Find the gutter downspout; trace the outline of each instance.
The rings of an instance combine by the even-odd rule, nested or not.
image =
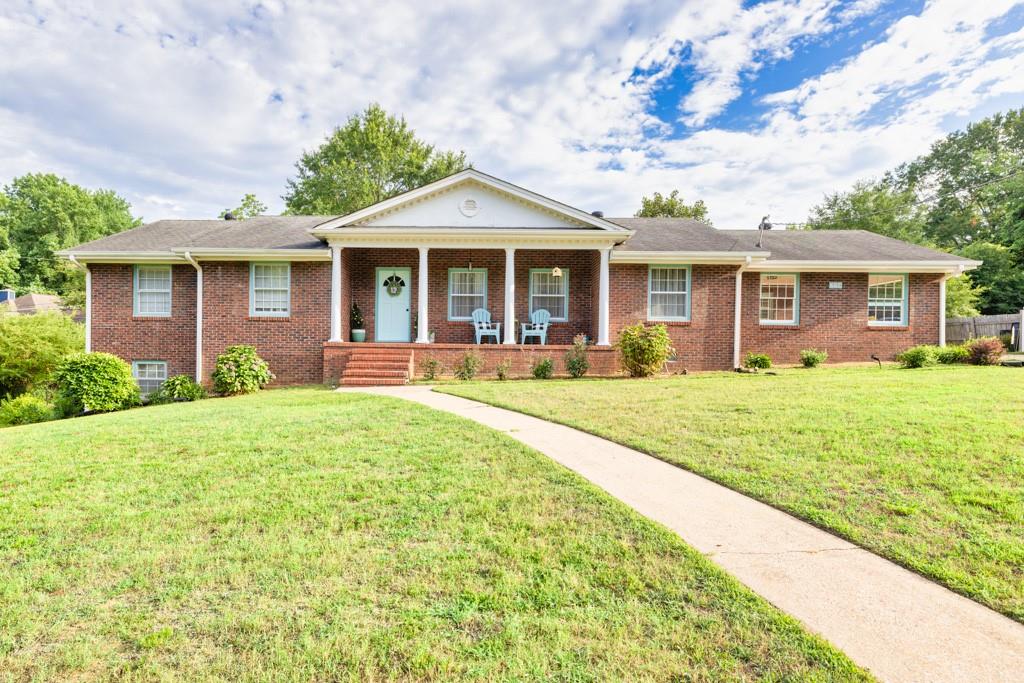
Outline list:
[[[203,380],[202,358],[203,332],[203,269],[196,259],[193,258],[191,252],[185,251],[184,256],[185,260],[195,268],[196,272],[196,291],[197,295],[196,306],[196,330],[195,347],[196,351],[195,366],[195,378],[197,383],[202,384]]]
[[[91,352],[91,324],[92,320],[91,309],[91,272],[87,265],[80,262],[74,254],[69,254],[68,259],[73,265],[84,270],[85,274],[85,322],[85,353]]]
[[[734,369],[740,369],[741,337],[741,322],[742,318],[741,314],[742,304],[742,285],[743,275],[752,262],[752,258],[747,256],[744,264],[739,267],[736,273],[735,291],[734,332],[734,340],[733,361]]]

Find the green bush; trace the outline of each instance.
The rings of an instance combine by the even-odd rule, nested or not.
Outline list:
[[[998,338],[1002,344],[1005,349],[1010,349],[1012,345],[1012,334],[1008,332],[999,335]]]
[[[55,312],[30,315],[22,315],[11,313],[0,313],[0,396],[15,396],[48,383],[55,368],[66,357],[84,351],[84,326],[74,322],[70,316]]]
[[[968,349],[963,345],[950,345],[938,349],[936,356],[937,362],[941,364],[949,364],[968,363],[970,355]]]
[[[475,352],[470,351],[465,353],[460,357],[453,370],[454,374],[458,379],[466,381],[473,379],[479,371],[482,365],[482,358]]]
[[[748,352],[744,360],[744,367],[750,369],[756,370],[761,369],[769,369],[772,365],[772,360],[768,354],[759,354],[751,352]]]
[[[149,395],[149,404],[157,404],[181,401],[194,401],[203,399],[207,397],[206,390],[189,375],[177,375],[164,381],[156,392]]]
[[[978,365],[998,365],[1001,361],[1002,356],[1005,351],[1005,347],[1000,339],[996,337],[980,337],[969,341],[965,343],[969,355],[968,360],[971,364]]]
[[[550,379],[553,374],[553,362],[551,358],[546,357],[541,359],[536,359],[531,365],[531,373],[535,379]]]
[[[920,368],[935,365],[938,361],[938,356],[939,348],[932,345],[920,345],[910,348],[897,355],[896,359],[903,368]]]
[[[257,353],[255,347],[248,345],[235,345],[229,347],[217,357],[212,377],[215,391],[223,395],[236,395],[257,392],[275,378],[268,365]]]
[[[440,361],[434,358],[426,358],[421,364],[424,379],[428,381],[434,380],[442,371],[442,365]]]
[[[75,415],[85,412],[107,412],[125,409],[140,404],[139,391],[128,363],[111,354],[94,352],[76,354],[68,357],[59,364],[54,372],[57,389],[57,406],[64,415]]]
[[[812,368],[816,367],[827,360],[829,354],[825,351],[820,351],[816,349],[805,349],[800,352],[801,364],[806,368]]]
[[[17,397],[4,400],[0,404],[0,427],[30,424],[52,420],[58,417],[55,407],[44,399],[30,394],[23,394]]]
[[[646,327],[642,322],[626,327],[621,331],[617,345],[621,355],[623,366],[632,377],[647,377],[661,371],[670,355],[674,353],[666,326],[661,324]]]
[[[589,369],[588,350],[587,340],[585,335],[579,334],[574,337],[572,347],[566,352],[565,362],[567,373],[573,378],[579,378],[585,375]]]
[[[496,375],[499,380],[504,381],[509,379],[512,362],[510,358],[504,358],[496,365]]]

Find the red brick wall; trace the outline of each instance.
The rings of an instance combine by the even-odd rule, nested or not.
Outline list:
[[[183,374],[193,375],[195,371],[195,356],[194,352],[195,330],[196,273],[191,265],[172,265],[172,301],[170,317],[133,317],[133,266],[126,264],[90,264],[92,287],[92,350],[114,354],[130,362],[134,360],[161,360],[167,362],[168,376]]]
[[[938,339],[939,274],[910,274],[909,279],[909,326],[896,328],[868,326],[867,297],[868,275],[864,273],[800,273],[800,313],[798,326],[760,325],[759,318],[760,277],[758,273],[745,273],[743,283],[742,332],[742,355],[750,351],[768,353],[774,361],[781,363],[797,363],[801,349],[816,348],[829,352],[829,362],[871,361],[870,356],[874,353],[884,360],[891,360],[898,352],[917,344],[936,344]],[[844,283],[842,290],[828,290],[830,280]]]

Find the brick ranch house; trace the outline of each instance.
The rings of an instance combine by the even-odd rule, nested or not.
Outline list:
[[[589,336],[593,374],[615,374],[619,367],[613,345],[621,328],[638,321],[666,324],[677,352],[673,368],[701,371],[734,369],[747,351],[768,353],[779,363],[796,363],[801,348],[827,349],[830,362],[867,361],[873,354],[885,359],[914,344],[944,342],[945,280],[979,263],[863,231],[765,231],[761,241],[756,230],[717,230],[694,220],[665,218],[611,218],[577,209],[471,169],[343,216],[262,216],[243,221],[162,220],[60,252],[87,270],[86,341],[88,349],[113,353],[130,362],[143,388],[175,374],[190,374],[207,383],[217,355],[231,344],[254,344],[282,384],[403,382],[421,372],[423,360],[435,357],[447,368],[470,348],[481,353],[485,375],[507,358],[514,374],[526,374],[534,358],[549,356],[561,372],[565,350],[577,333]],[[500,344],[475,345],[471,311],[484,307],[501,326]],[[521,344],[521,324],[540,308],[552,314],[546,345]],[[366,342],[350,342],[349,310],[356,302],[365,316]]]

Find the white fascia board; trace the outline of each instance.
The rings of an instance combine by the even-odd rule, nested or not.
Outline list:
[[[613,251],[610,259],[611,263],[668,264],[690,264],[694,263],[711,264],[743,264],[762,261],[769,257],[769,252],[764,251],[752,252],[716,252],[712,251],[680,252]]]
[[[120,251],[98,252],[76,252],[69,250],[56,253],[63,258],[83,263],[187,263],[182,255],[175,254],[171,252],[130,252]]]
[[[943,261],[854,260],[840,261],[771,260],[758,262],[751,265],[750,270],[765,272],[854,272],[897,273],[961,273],[975,268],[982,263],[978,261],[971,261],[967,263]]]
[[[331,261],[330,250],[326,248],[320,249],[255,249],[251,250],[175,248],[164,252],[86,252],[76,253],[72,251],[60,252],[59,256],[69,259],[73,256],[80,263],[189,263],[186,253],[196,260],[247,261]]]
[[[613,235],[603,231],[592,231],[582,232],[576,229],[508,229],[492,228],[441,230],[435,229],[385,228],[347,228],[316,236],[326,238],[330,246],[366,248],[371,247],[394,248],[408,247],[467,248],[487,248],[500,249],[508,247],[523,249],[603,249],[610,248],[629,237],[633,232],[625,232]]]
[[[335,229],[344,227],[445,189],[466,180],[473,180],[483,185],[506,193],[584,223],[607,231],[619,233],[632,233],[623,227],[587,212],[543,196],[471,168],[383,201],[344,216],[329,220],[313,228],[310,232],[319,237],[324,237]]]

